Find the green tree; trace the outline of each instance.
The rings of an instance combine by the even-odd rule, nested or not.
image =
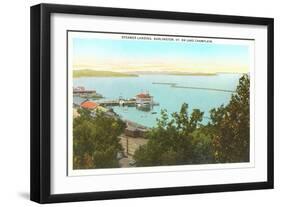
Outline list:
[[[232,96],[229,104],[225,106],[222,106],[216,109],[211,110],[211,120],[210,127],[212,128],[211,132],[213,139],[213,145],[215,153],[215,157],[217,162],[227,163],[240,162],[248,162],[249,160],[250,122],[249,116],[250,116],[249,102],[250,100],[250,80],[248,75],[243,75],[240,79],[236,91]]]
[[[248,75],[243,75],[239,80],[235,93],[233,93],[230,102],[225,106],[223,105],[210,111],[211,122],[205,126],[200,124],[203,117],[203,113],[196,109],[189,116],[187,104],[183,104],[179,113],[173,113],[170,118],[166,111],[162,111],[161,118],[157,120],[157,126],[147,133],[148,143],[140,147],[135,153],[134,158],[136,162],[136,166],[178,165],[185,164],[229,163],[242,162],[249,162],[250,122],[250,110],[249,106],[250,96],[250,81]]]
[[[119,167],[117,156],[118,152],[122,151],[122,147],[119,141],[121,140],[117,137],[124,131],[125,125],[121,120],[106,116],[103,112],[97,112],[95,117],[91,116],[89,111],[83,109],[79,109],[80,116],[74,119],[73,126],[73,161],[74,169],[80,169],[103,168]]]
[[[184,103],[179,112],[173,113],[170,118],[166,111],[162,109],[161,118],[157,120],[157,126],[147,133],[146,137],[149,139],[147,144],[142,146],[135,152],[134,157],[137,166],[148,166],[171,165],[198,164],[212,159],[212,154],[209,146],[211,146],[210,137],[206,136],[203,132],[198,130],[203,117],[203,112],[201,112],[197,109],[194,109],[190,116],[188,113],[188,105]]]

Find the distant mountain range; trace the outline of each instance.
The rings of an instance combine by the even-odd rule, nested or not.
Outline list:
[[[134,74],[122,73],[118,72],[106,71],[100,71],[94,70],[84,69],[82,70],[73,70],[73,76],[74,78],[85,77],[135,77],[138,75]]]

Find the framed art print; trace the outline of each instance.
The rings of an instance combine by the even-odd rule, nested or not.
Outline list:
[[[273,18],[231,16],[144,10],[46,4],[41,4],[31,7],[31,200],[42,203],[108,199],[230,191],[273,188]]]

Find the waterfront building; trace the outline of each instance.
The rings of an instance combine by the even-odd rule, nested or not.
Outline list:
[[[82,108],[90,110],[95,110],[99,105],[96,103],[92,101],[87,100],[83,102],[79,105],[82,107]]]
[[[151,105],[152,107],[153,103],[153,96],[152,96],[147,92],[142,92],[144,93],[137,94],[136,97],[136,102],[137,106]]]
[[[80,116],[80,115],[77,110],[77,108],[73,108],[73,118],[76,118]]]
[[[144,137],[146,132],[148,131],[148,128],[137,123],[127,120],[125,120],[126,124],[126,128],[124,134],[127,136],[135,138],[140,137]]]
[[[80,92],[85,91],[85,87],[81,86],[77,86],[79,87],[73,87],[73,92]]]
[[[89,90],[87,89],[86,91],[85,87],[81,86],[76,86],[78,87],[73,87],[73,96],[77,96],[83,98],[87,98],[98,99],[102,98],[102,95],[96,92],[96,90]]]
[[[144,137],[146,132],[147,132],[147,129],[140,128],[131,126],[127,126],[124,132],[125,135],[129,137],[136,138],[142,138]]]

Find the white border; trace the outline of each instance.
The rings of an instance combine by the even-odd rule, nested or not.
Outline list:
[[[267,92],[266,88],[267,82],[267,31],[265,26],[255,26],[231,24],[211,23],[203,23],[183,21],[158,20],[130,18],[102,17],[97,16],[61,14],[51,14],[51,89],[52,93],[51,114],[52,119],[51,124],[51,194],[105,191],[131,189],[183,186],[189,186],[219,184],[234,183],[257,182],[267,180],[267,99]],[[194,36],[203,36],[226,37],[255,39],[255,73],[251,72],[251,91],[253,86],[252,76],[254,77],[255,87],[255,99],[254,107],[256,113],[252,113],[252,107],[251,108],[251,125],[255,124],[255,131],[251,130],[251,135],[258,134],[255,140],[255,166],[251,168],[221,170],[223,169],[216,169],[199,171],[195,170],[187,171],[143,173],[105,175],[70,177],[66,175],[66,158],[67,154],[66,147],[66,129],[67,124],[66,119],[66,61],[66,30],[81,30],[104,31],[131,33],[165,34],[170,35],[172,30],[173,35]],[[251,98],[251,107],[253,99]]]
[[[72,106],[73,100],[72,102],[73,93],[72,95],[73,80],[72,71],[74,70],[73,65],[73,38],[87,38],[110,39],[121,40],[123,36],[134,36],[139,37],[148,36],[152,38],[155,37],[160,37],[155,35],[141,34],[120,34],[94,32],[90,32],[68,31],[68,73],[68,133],[68,176],[103,175],[109,174],[107,175],[126,173],[144,173],[167,172],[203,170],[226,169],[230,169],[247,168],[254,167],[254,160],[255,156],[254,152],[254,134],[250,138],[250,162],[244,163],[234,163],[212,164],[191,165],[169,166],[146,167],[128,168],[87,169],[81,170],[73,170],[73,142],[72,135],[73,131],[72,124],[73,126],[72,119],[73,113]],[[240,45],[244,45],[249,47],[249,71],[254,72],[254,40],[226,39],[191,37],[181,37],[161,36],[161,38],[178,38],[186,40],[211,40],[213,43],[203,43],[206,44],[217,44]],[[251,94],[254,94],[254,75],[252,75],[251,82]],[[251,107],[251,119],[255,120],[254,119],[254,103],[252,100]],[[163,41],[163,45],[168,40],[145,40],[148,41]],[[179,41],[178,44],[188,44],[188,43]],[[251,126],[253,132],[254,126],[253,122]],[[254,100],[254,96],[252,99]]]

